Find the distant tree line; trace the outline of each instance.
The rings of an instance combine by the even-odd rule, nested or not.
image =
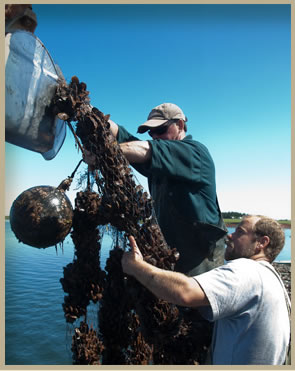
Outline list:
[[[242,217],[246,215],[245,213],[241,213],[232,211],[227,211],[229,212],[222,212],[222,215],[224,219],[237,219]]]

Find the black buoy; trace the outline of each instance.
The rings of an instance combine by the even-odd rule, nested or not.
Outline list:
[[[46,186],[38,186],[27,189],[18,196],[13,203],[10,212],[10,222],[12,230],[19,241],[31,246],[39,248],[45,248],[56,245],[62,242],[70,231],[72,225],[73,213],[73,209],[70,201],[65,194],[62,184],[58,187]]]

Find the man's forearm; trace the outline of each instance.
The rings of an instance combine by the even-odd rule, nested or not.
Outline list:
[[[152,151],[148,141],[131,141],[133,142],[129,142],[121,143],[120,146],[124,155],[125,155],[127,159],[131,164],[134,163],[145,163],[150,160]]]
[[[131,164],[134,163],[144,163],[150,160],[151,156],[151,148],[148,141],[132,141],[130,142],[125,142],[120,144],[121,149],[123,153],[127,159]],[[119,129],[117,124],[113,121],[109,119],[110,129],[114,137],[117,138],[118,133]]]
[[[142,261],[133,266],[132,270],[132,274],[139,282],[153,293],[157,297],[171,303],[182,306],[191,307],[195,307],[209,305],[208,299],[199,285],[192,277],[188,277],[181,273],[163,270]]]

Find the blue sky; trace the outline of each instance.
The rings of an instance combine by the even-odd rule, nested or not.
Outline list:
[[[38,24],[35,34],[44,43],[55,63],[59,65],[67,82],[74,75],[87,84],[92,104],[130,131],[136,133],[137,126],[145,121],[150,110],[155,106],[164,102],[171,102],[180,106],[188,118],[188,133],[207,146],[215,162],[218,198],[222,211],[234,211],[263,214],[275,218],[291,218],[291,5],[203,5],[199,4],[181,5],[32,5],[37,16]],[[72,135],[68,130],[65,143],[56,157],[50,161],[45,161],[41,155],[6,143],[5,202],[5,215],[9,214],[11,203],[21,192],[30,187],[45,184],[55,186],[72,173],[81,157],[75,147]],[[73,202],[77,189],[75,179],[70,190],[67,194]],[[147,183],[143,177],[137,176],[138,180],[147,188]],[[145,133],[141,138],[149,139]]]

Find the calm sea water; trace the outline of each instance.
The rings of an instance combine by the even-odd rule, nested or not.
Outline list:
[[[5,365],[72,365],[71,338],[74,325],[65,322],[62,306],[64,295],[59,279],[63,276],[63,267],[72,261],[74,252],[72,241],[69,236],[65,239],[63,250],[52,247],[45,249],[37,249],[18,242],[10,228],[10,223],[6,220],[5,227],[6,235],[5,258]],[[286,229],[286,244],[277,261],[291,260],[291,236],[290,229]],[[101,254],[101,263],[103,268],[108,255],[112,242],[109,236],[105,235],[103,240]],[[96,315],[98,307],[92,304],[89,310],[88,319],[95,325],[97,320]],[[229,232],[234,231],[230,227]]]

